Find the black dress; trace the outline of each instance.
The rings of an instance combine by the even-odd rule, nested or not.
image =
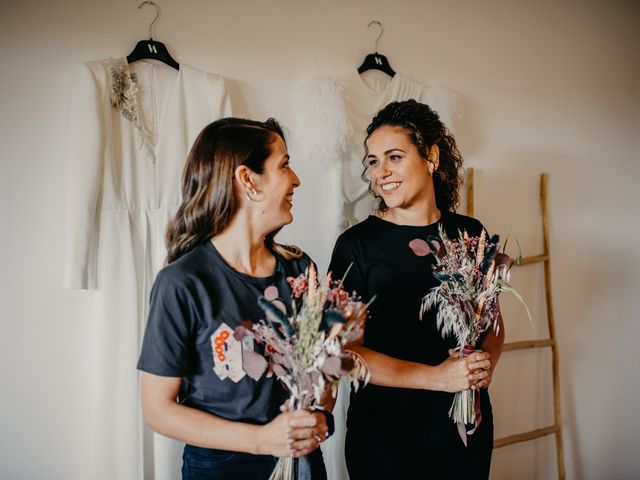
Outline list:
[[[350,270],[345,280],[346,290],[354,290],[366,300],[375,295],[367,322],[364,341],[366,347],[396,358],[431,365],[438,365],[448,357],[448,349],[456,347],[455,338],[443,338],[436,325],[436,311],[429,311],[421,321],[419,315],[422,298],[438,283],[432,273],[433,255],[416,255],[410,241],[438,235],[438,224],[442,223],[449,238],[457,238],[458,232],[466,230],[470,236],[479,235],[483,227],[476,219],[453,213],[444,213],[439,222],[425,226],[411,226],[397,225],[373,216],[345,231],[337,240],[329,268],[335,278],[340,278],[351,264]],[[462,478],[467,479],[488,478],[493,442],[493,418],[487,389],[481,392],[482,421],[475,433],[468,437],[468,448],[463,445],[455,425],[447,414],[454,398],[452,393],[424,390],[384,387],[371,384],[356,392],[352,392],[347,420],[346,461],[351,480],[383,478]]]

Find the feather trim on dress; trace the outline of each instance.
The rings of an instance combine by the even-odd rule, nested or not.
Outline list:
[[[294,142],[304,142],[299,151],[304,153],[304,159],[312,163],[321,162],[326,165],[335,165],[339,164],[347,148],[347,143],[352,134],[352,127],[347,114],[342,97],[343,86],[328,76],[317,76],[308,80],[301,85],[294,95],[294,100],[296,119]]]
[[[460,116],[457,112],[457,105],[458,95],[447,87],[439,86],[430,86],[426,88],[425,97],[423,100],[426,103],[439,115],[440,119],[451,133],[454,133],[455,129],[455,122],[454,118],[460,118]]]
[[[137,131],[138,148],[145,148],[153,152],[151,136],[142,123],[137,103],[137,87],[131,76],[127,62],[122,58],[112,58],[106,64],[111,83],[110,90],[110,103],[115,110],[120,111],[121,115],[133,125]]]

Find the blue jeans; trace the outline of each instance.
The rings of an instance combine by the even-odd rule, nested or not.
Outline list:
[[[183,453],[182,480],[226,480],[230,479],[255,480],[267,480],[276,466],[277,458],[267,455],[254,455],[247,453],[204,448],[186,445]],[[326,472],[321,451],[318,449],[310,455],[299,460],[306,464],[301,469],[299,478],[318,480],[326,480]]]

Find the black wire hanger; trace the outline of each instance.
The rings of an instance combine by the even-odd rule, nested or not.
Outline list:
[[[163,43],[153,40],[152,35],[152,26],[158,18],[160,10],[158,6],[153,1],[145,0],[138,6],[138,10],[145,5],[152,5],[156,10],[156,15],[149,26],[149,40],[143,40],[138,42],[132,52],[127,57],[127,62],[132,63],[139,60],[146,59],[153,59],[161,61],[179,71],[179,63],[172,57]]]
[[[374,20],[369,23],[368,27],[374,24],[380,25],[380,32],[375,41],[375,53],[369,54],[366,56],[363,62],[357,70],[360,75],[365,71],[374,69],[382,71],[391,77],[395,76],[396,72],[392,69],[386,56],[378,53],[378,42],[383,33],[383,26],[380,21]]]

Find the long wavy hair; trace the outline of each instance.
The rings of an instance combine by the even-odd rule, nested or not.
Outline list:
[[[194,143],[187,159],[182,178],[182,202],[166,230],[165,241],[167,248],[167,263],[171,263],[197,246],[207,241],[224,230],[229,225],[239,208],[239,202],[234,190],[234,173],[237,166],[245,165],[253,171],[259,174],[263,173],[265,160],[271,155],[271,145],[279,135],[284,140],[283,130],[276,120],[271,118],[264,122],[235,118],[225,118],[207,125],[201,132]],[[300,257],[303,253],[296,247],[277,244],[274,240],[277,230],[266,236],[266,245],[287,259]]]
[[[364,170],[362,174],[362,179],[369,184],[369,192],[378,200],[377,211],[382,212],[386,211],[388,207],[382,198],[375,192],[367,175],[367,161],[368,151],[366,142],[375,130],[384,126],[396,126],[406,129],[412,142],[416,147],[421,157],[427,159],[429,148],[433,145],[439,146],[440,160],[438,168],[433,175],[434,188],[437,208],[444,212],[449,211],[455,212],[459,202],[458,188],[463,180],[461,174],[462,158],[454,138],[440,119],[437,113],[427,105],[412,99],[407,101],[389,103],[375,115],[366,131],[367,135],[364,142],[365,154],[363,161]]]

